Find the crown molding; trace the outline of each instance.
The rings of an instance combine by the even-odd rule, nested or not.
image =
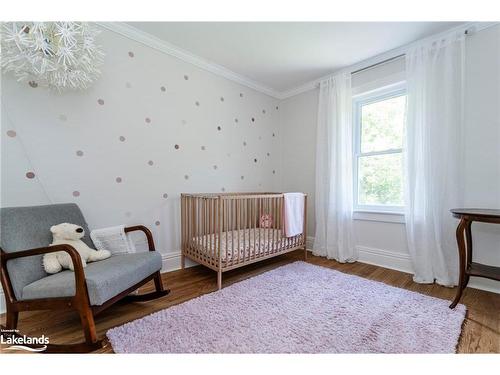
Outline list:
[[[127,24],[123,22],[96,22],[99,26],[164,53],[179,59],[209,72],[250,88],[257,91],[277,99],[281,99],[281,93],[267,86],[230,70],[222,66],[193,54],[152,35]]]
[[[454,31],[467,30],[470,36],[478,32],[500,24],[500,22],[469,22],[442,32],[380,54],[326,75],[310,81],[291,89],[280,92],[249,78],[234,72],[222,66],[186,51],[150,34],[140,30],[123,22],[96,22],[100,26],[123,36],[167,54],[212,73],[267,95],[276,99],[283,100],[317,88],[320,82],[334,74],[344,71],[353,71],[358,70],[396,56],[406,52],[410,46],[429,40]]]

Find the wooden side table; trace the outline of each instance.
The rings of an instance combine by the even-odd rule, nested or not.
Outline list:
[[[482,277],[494,280],[500,281],[500,267],[491,266],[472,262],[472,239],[471,226],[474,221],[480,222],[500,224],[500,209],[472,209],[459,208],[450,210],[453,216],[460,219],[456,232],[457,241],[459,256],[459,282],[457,288],[457,293],[454,300],[449,308],[454,308],[458,303],[461,297],[462,293],[469,281],[470,276]]]

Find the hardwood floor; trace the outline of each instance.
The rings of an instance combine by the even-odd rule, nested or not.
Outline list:
[[[108,329],[209,292],[217,290],[216,273],[201,266],[184,269],[163,274],[164,285],[172,290],[169,296],[153,301],[142,303],[119,303],[97,316],[96,323],[99,338],[103,337]],[[475,289],[467,288],[464,292],[461,302],[467,306],[468,313],[458,348],[458,353],[500,353],[500,295]],[[451,301],[456,290],[435,285],[427,285],[417,284],[412,281],[411,275],[396,271],[361,263],[341,264],[334,261],[309,255],[308,262],[398,287]],[[78,316],[73,312],[38,312],[21,313],[18,327],[23,335],[36,336],[44,334],[49,337],[52,343],[71,343],[83,341],[83,336]],[[267,260],[225,273],[223,278],[224,286],[264,272],[290,262],[303,259],[303,251],[298,251]],[[98,351],[100,353],[113,353],[109,343],[105,348]],[[141,291],[146,291],[153,288],[152,284],[144,287]]]

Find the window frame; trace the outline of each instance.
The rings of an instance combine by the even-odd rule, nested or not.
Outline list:
[[[404,149],[404,143],[401,148],[363,153],[361,151],[361,133],[362,129],[361,118],[361,108],[365,105],[405,95],[407,94],[406,82],[400,82],[353,96],[353,100],[352,104],[353,110],[353,191],[353,212],[360,212],[384,213],[397,214],[403,214],[405,209],[404,205],[399,206],[389,205],[365,205],[359,203],[359,178],[358,180],[359,158],[366,156],[370,156],[394,154],[399,154],[403,155]]]

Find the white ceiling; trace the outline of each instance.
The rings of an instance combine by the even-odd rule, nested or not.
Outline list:
[[[460,24],[456,22],[290,22],[283,23],[275,22],[232,23],[211,22],[130,22],[129,25],[200,57],[215,63],[272,89],[281,92],[289,90],[344,67]]]

